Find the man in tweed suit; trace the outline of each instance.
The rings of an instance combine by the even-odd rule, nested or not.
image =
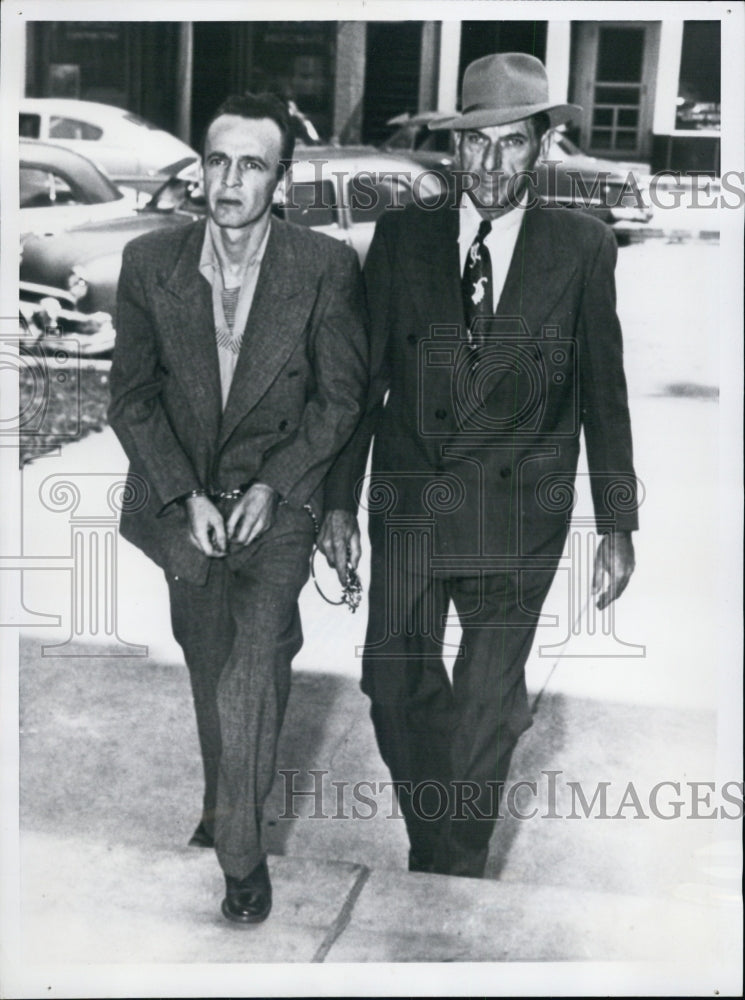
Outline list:
[[[227,883],[221,910],[228,919],[245,924],[264,920],[271,908],[271,886],[261,839],[262,807],[272,785],[277,740],[289,691],[291,661],[303,642],[296,599],[307,577],[324,475],[358,421],[367,380],[366,338],[358,261],[353,251],[339,242],[272,217],[271,206],[293,152],[292,123],[282,102],[270,95],[249,95],[224,101],[208,125],[202,161],[208,220],[138,238],[125,248],[118,295],[117,343],[112,367],[110,420],[129,458],[133,492],[146,498],[122,513],[121,533],[165,569],[170,593],[172,625],[189,667],[205,774],[203,816],[190,843],[215,847]]]
[[[355,514],[370,441],[374,437],[368,506],[371,553],[370,613],[361,675],[380,749],[395,781],[410,838],[409,869],[480,878],[484,871],[499,798],[517,739],[531,724],[524,670],[540,613],[565,544],[568,507],[555,502],[557,495],[571,496],[583,430],[600,541],[595,566],[596,600],[602,609],[624,591],[635,565],[631,533],[637,526],[630,426],[614,287],[615,241],[606,226],[577,212],[545,208],[526,183],[547,145],[547,129],[569,119],[578,108],[549,101],[546,71],[538,59],[521,53],[505,53],[477,59],[464,73],[462,112],[433,126],[454,129],[463,187],[460,199],[384,214],[378,223],[364,271],[371,326],[371,387],[365,416],[326,480],[326,518],[319,543],[342,576],[348,548],[355,563],[361,550]],[[452,600],[464,630],[451,684],[441,657],[444,623]]]

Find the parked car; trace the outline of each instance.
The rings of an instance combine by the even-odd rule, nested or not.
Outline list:
[[[206,214],[198,161],[188,160],[155,194],[148,205],[129,218],[80,226],[51,237],[32,237],[24,244],[21,265],[21,306],[24,349],[51,351],[58,349],[67,337],[74,337],[83,356],[98,356],[110,353],[116,336],[112,320],[123,247],[133,238],[148,231],[185,225]],[[277,206],[277,211],[291,222],[310,227],[350,244],[363,262],[378,218],[386,208],[402,207],[416,197],[436,196],[442,190],[440,182],[411,159],[383,154],[369,147],[320,147],[298,148],[285,203]]]
[[[653,217],[649,201],[645,196],[650,180],[648,173],[640,164],[606,160],[584,154],[561,130],[552,130],[546,162],[540,162],[536,168],[536,194],[554,204],[585,209],[612,226],[619,222],[647,222]],[[452,132],[447,130],[429,130],[428,122],[446,116],[439,112],[424,112],[416,115],[403,114],[390,119],[387,124],[395,130],[381,146],[384,151],[407,154],[429,169],[450,177],[456,166]],[[639,190],[640,197],[627,184],[630,173]]]
[[[135,208],[133,200],[129,199],[89,159],[66,148],[33,140],[21,140],[19,156],[19,221],[22,242],[31,234],[50,235],[75,226],[134,214]]]
[[[21,137],[53,141],[88,157],[105,170],[115,183],[153,192],[166,178],[165,168],[187,156],[196,157],[196,152],[184,142],[138,115],[118,107],[94,102],[56,98],[25,98],[20,101],[19,127]]]

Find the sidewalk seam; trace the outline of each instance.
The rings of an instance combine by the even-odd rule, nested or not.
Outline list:
[[[355,865],[359,868],[359,872],[337,916],[311,960],[312,963],[323,963],[330,950],[349,924],[356,903],[371,873],[371,869],[363,865]]]

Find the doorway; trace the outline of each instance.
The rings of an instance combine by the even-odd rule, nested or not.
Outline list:
[[[613,158],[646,157],[650,155],[654,94],[660,31],[660,22],[584,22],[577,25],[573,42],[573,60],[575,67],[573,99],[583,107],[581,144],[588,153]]]

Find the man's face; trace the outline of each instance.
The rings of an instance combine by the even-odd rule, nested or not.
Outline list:
[[[278,125],[270,119],[249,119],[234,115],[222,115],[213,122],[207,133],[203,163],[204,188],[209,217],[220,227],[238,229],[248,226],[257,221],[270,210],[274,193],[280,177],[279,169],[282,138]]]
[[[514,206],[529,178],[523,176],[513,180],[521,172],[533,169],[544,144],[536,135],[533,120],[524,119],[509,124],[456,132],[456,147],[460,169],[475,175],[471,196],[483,215],[497,214]]]

